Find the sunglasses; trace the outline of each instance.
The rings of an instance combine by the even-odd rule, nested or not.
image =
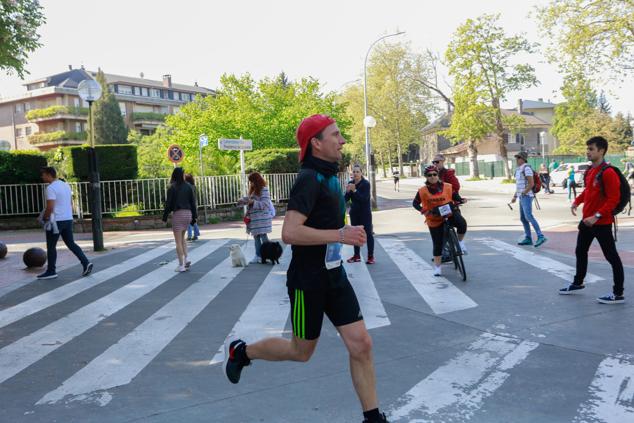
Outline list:
[[[434,177],[439,175],[436,173],[430,173],[425,175],[427,177]]]
[[[441,162],[441,161],[438,160],[434,160],[433,162],[432,160],[432,164],[437,164]]]

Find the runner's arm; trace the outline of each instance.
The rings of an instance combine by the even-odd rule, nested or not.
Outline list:
[[[295,210],[288,210],[285,216],[282,231],[282,239],[285,244],[306,246],[317,245],[324,245],[330,243],[341,242],[352,245],[363,245],[365,242],[365,232],[362,226],[345,226],[341,229],[317,229],[309,227],[304,224],[308,217]]]
[[[424,212],[423,209],[419,193],[417,192],[415,197],[412,203],[412,206],[418,211],[422,213]]]

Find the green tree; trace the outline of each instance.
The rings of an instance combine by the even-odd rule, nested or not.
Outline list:
[[[550,61],[558,64],[565,74],[572,64],[581,66],[589,76],[605,79],[621,79],[634,72],[634,3],[630,0],[554,0],[544,7],[537,7],[537,15],[543,32],[551,40],[546,52]]]
[[[140,178],[162,178],[169,177],[173,169],[173,164],[167,159],[167,151],[170,144],[167,134],[167,129],[160,126],[154,134],[140,137],[137,141],[138,167],[138,173]]]
[[[453,98],[454,108],[451,118],[451,123],[449,128],[442,133],[455,143],[466,142],[468,146],[468,152],[470,160],[470,177],[479,178],[478,155],[478,145],[484,138],[495,130],[495,110],[489,105],[482,102],[483,95],[478,90],[482,85],[475,78],[469,77],[463,83],[459,78],[454,81],[454,94]]]
[[[95,133],[94,140],[95,144],[122,144],[127,143],[128,131],[124,121],[117,101],[114,95],[109,89],[103,71],[99,70],[96,79],[102,86],[102,97],[93,104],[93,125]]]
[[[620,112],[612,119],[612,132],[614,136],[614,140],[615,146],[614,151],[624,151],[630,146],[633,140],[633,129],[631,124],[632,116],[628,113],[626,117]]]
[[[323,93],[317,80],[306,78],[296,81],[289,81],[283,73],[276,78],[265,78],[257,83],[249,74],[243,76],[223,75],[215,96],[198,97],[192,102],[182,107],[177,115],[168,116],[166,120],[168,142],[179,144],[185,152],[185,158],[183,164],[190,173],[199,174],[198,139],[201,134],[206,134],[211,142],[203,150],[203,160],[206,173],[217,175],[237,172],[239,167],[238,152],[219,151],[215,140],[222,138],[238,138],[253,139],[253,149],[296,147],[295,131],[302,118],[317,113],[325,113],[333,116],[344,133],[351,124],[345,112],[345,105],[335,102],[335,93]]]
[[[509,93],[524,88],[533,86],[538,84],[533,67],[529,64],[515,64],[518,55],[533,52],[533,46],[523,37],[519,35],[508,37],[498,23],[499,15],[484,15],[474,19],[468,19],[464,24],[460,25],[454,34],[445,54],[446,60],[449,66],[449,73],[453,78],[466,82],[472,79],[476,92],[480,95],[479,100],[491,106],[494,114],[495,124],[495,129],[493,133],[498,143],[500,155],[504,160],[504,168],[506,177],[511,178],[511,171],[506,159],[508,155],[506,146],[504,120],[501,108],[501,103]]]
[[[601,91],[597,101],[599,110],[603,113],[610,114],[611,112],[611,106],[607,100],[604,91]]]
[[[38,29],[46,20],[44,16],[42,7],[37,0],[0,0],[0,68],[10,75],[13,71],[22,79],[28,72],[25,68],[28,55],[41,46]]]

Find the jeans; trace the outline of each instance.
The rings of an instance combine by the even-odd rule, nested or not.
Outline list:
[[[261,252],[261,247],[264,242],[269,242],[268,235],[266,234],[261,234],[259,235],[254,235],[255,250],[255,254],[257,257],[261,257],[260,250]]]
[[[589,227],[580,221],[576,248],[575,252],[576,256],[576,272],[573,283],[578,285],[582,285],[587,272],[588,260],[588,251],[592,242],[596,237],[606,259],[612,267],[614,284],[613,289],[614,295],[621,296],[624,290],[624,269],[616,248],[615,241],[612,234],[612,225],[596,225]]]
[[[61,236],[65,244],[69,249],[80,261],[84,268],[89,262],[89,261],[79,246],[74,242],[73,233],[73,220],[56,221],[58,227],[59,233],[55,234],[51,231],[46,231],[47,255],[47,271],[53,273],[56,271],[56,260],[57,258],[56,245],[59,238]]]
[[[519,199],[520,209],[520,218],[524,228],[525,236],[528,239],[532,239],[531,234],[530,225],[532,225],[538,237],[542,237],[543,235],[540,228],[538,223],[533,215],[532,211],[532,207],[533,197],[528,195],[520,195]]]
[[[362,215],[358,215],[355,213],[350,213],[350,219],[351,225],[355,226],[359,225],[363,225],[366,233],[367,242],[368,258],[374,256],[374,243],[373,230],[372,219],[371,215],[369,216],[364,216],[365,220]],[[354,256],[360,256],[360,246],[354,246]]]
[[[577,197],[576,188],[576,182],[572,181],[569,180],[567,185],[568,191],[568,200],[571,200],[571,194],[574,193],[573,199]]]
[[[198,237],[200,234],[199,228],[196,222],[194,225],[188,225],[187,232],[187,238],[192,238],[192,230],[193,232],[195,237]]]

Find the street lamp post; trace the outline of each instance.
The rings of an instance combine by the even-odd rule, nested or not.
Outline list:
[[[100,98],[102,94],[102,89],[100,84],[96,81],[92,79],[88,79],[81,82],[78,86],[78,90],[79,96],[85,101],[89,103],[89,112],[90,146],[88,150],[89,162],[90,194],[90,205],[92,226],[93,244],[94,251],[100,251],[104,250],[103,237],[101,203],[100,174],[99,176],[97,157],[94,145],[94,121],[92,113],[92,103]]]
[[[372,186],[371,204],[372,208],[377,208],[376,191],[376,179],[374,166],[370,159],[370,138],[369,131],[370,127],[365,124],[365,145],[366,167],[366,175],[370,178]],[[367,85],[367,61],[372,48],[380,41],[386,38],[401,35],[405,33],[403,30],[396,33],[383,36],[374,41],[370,46],[367,51],[364,62],[364,79],[363,83],[364,105],[364,124],[368,116]],[[376,125],[376,121],[373,119]]]
[[[545,159],[545,142],[544,144],[546,132],[545,131],[541,131],[539,132],[541,148],[542,161],[546,160]]]

